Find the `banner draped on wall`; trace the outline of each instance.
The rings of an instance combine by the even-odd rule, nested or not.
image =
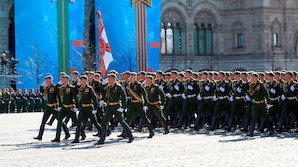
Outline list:
[[[25,83],[16,85],[19,88],[36,88],[41,85],[45,76],[49,74],[54,77],[54,83],[58,83],[58,73],[61,71],[65,71],[69,73],[69,68],[75,69],[82,73],[83,46],[84,32],[84,13],[85,5],[84,1],[64,0],[42,0],[44,1],[36,0],[25,1],[21,0],[15,0],[15,31],[16,53],[16,58],[20,60],[17,69],[18,74],[24,75],[24,79],[17,80]],[[39,79],[39,85],[36,85]]]
[[[116,70],[120,73],[126,71],[139,71],[143,70],[146,71],[151,70],[156,71],[159,67],[159,52],[160,30],[160,12],[161,4],[160,0],[108,0],[110,1],[95,0],[95,10],[100,12],[106,31],[114,61],[112,62],[107,70]],[[97,42],[97,46],[99,46],[99,35],[97,30],[96,32]],[[98,56],[97,60],[98,65],[97,66],[99,69],[99,52],[97,52]],[[98,28],[98,23],[96,23],[96,28]],[[95,15],[96,19],[97,21],[97,15]]]

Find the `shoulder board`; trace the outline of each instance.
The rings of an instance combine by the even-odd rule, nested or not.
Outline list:
[[[153,86],[158,87],[158,85],[157,84],[153,84]]]
[[[73,88],[74,86],[70,84],[69,83],[69,87]]]
[[[51,85],[55,87],[57,85],[53,84]]]

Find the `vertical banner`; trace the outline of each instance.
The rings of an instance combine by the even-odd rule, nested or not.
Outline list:
[[[16,58],[20,60],[17,66],[17,73],[25,77],[17,80],[17,88],[37,88],[43,83],[45,75],[52,75],[54,79],[54,83],[58,83],[58,76],[59,72],[64,71],[68,73],[72,70],[77,70],[81,72],[82,67],[83,53],[84,25],[84,17],[85,1],[64,0],[33,0],[27,1],[19,0],[15,0],[15,32]]]
[[[105,28],[111,50],[113,56],[113,60],[107,70],[116,70],[120,73],[126,71],[145,71],[149,68],[155,71],[159,69],[159,59],[160,13],[161,4],[160,0],[111,0],[109,1],[95,0],[95,11],[100,12]],[[98,69],[100,62],[99,49],[97,49],[97,59]],[[99,35],[97,30],[96,39],[98,47],[99,45]],[[97,22],[96,28],[98,28],[98,24]]]

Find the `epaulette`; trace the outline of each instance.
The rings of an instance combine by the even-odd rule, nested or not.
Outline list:
[[[70,84],[69,83],[69,87],[73,88],[74,86]]]
[[[158,87],[158,85],[156,84],[154,84],[152,85]]]

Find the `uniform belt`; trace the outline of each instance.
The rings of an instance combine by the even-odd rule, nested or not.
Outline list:
[[[244,99],[246,97],[243,96],[239,96],[241,97],[235,97],[236,100]]]
[[[205,100],[214,98],[212,97],[214,96],[212,96],[207,96],[202,98]]]
[[[112,103],[108,103],[108,105],[117,105],[121,103],[119,102],[114,102]]]
[[[181,94],[173,94],[173,97],[177,97],[181,96]]]
[[[278,97],[274,98],[270,98],[269,97],[270,101],[275,101],[280,99],[279,95]]]
[[[127,99],[131,99],[130,95],[129,97],[128,95]]]
[[[187,98],[191,98],[196,96],[196,94],[192,94],[194,95],[187,95]]]
[[[67,108],[71,108],[75,106],[76,105],[72,104],[67,105],[63,104],[63,107]]]
[[[156,101],[158,102],[151,102],[148,104],[152,105],[155,105],[160,104],[160,101]]]
[[[288,100],[296,100],[298,98],[296,97],[287,97]]]
[[[82,104],[82,107],[89,107],[93,106],[93,104]]]
[[[266,102],[265,99],[264,100],[258,101],[252,100],[253,103],[257,104],[261,104]]]
[[[131,100],[132,103],[138,103],[142,101],[136,100]]]
[[[228,96],[221,96],[217,98],[221,100],[229,98]]]
[[[3,99],[8,101],[10,99]]]
[[[59,105],[56,103],[52,103],[54,104],[47,104],[47,106],[52,107]]]

